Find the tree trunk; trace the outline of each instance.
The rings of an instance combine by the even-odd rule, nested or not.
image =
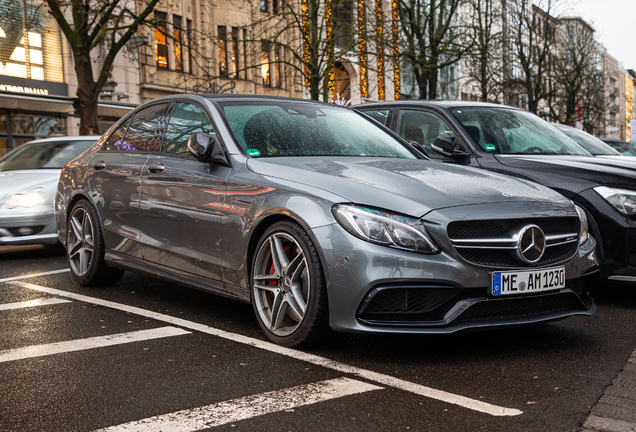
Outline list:
[[[79,50],[74,52],[75,70],[77,75],[78,85],[77,95],[78,99],[76,109],[76,113],[80,118],[80,135],[100,135],[98,115],[98,101],[99,95],[93,75],[92,67],[89,53]]]

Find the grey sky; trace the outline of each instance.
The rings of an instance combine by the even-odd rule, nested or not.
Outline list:
[[[597,40],[605,46],[611,56],[621,62],[624,68],[636,70],[636,0],[580,0],[576,6],[576,0],[568,15],[580,16],[594,27],[596,31],[595,35]]]

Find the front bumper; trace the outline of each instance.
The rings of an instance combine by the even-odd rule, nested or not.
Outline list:
[[[330,325],[335,330],[349,332],[398,333],[449,333],[469,329],[529,324],[554,320],[574,315],[591,315],[597,309],[589,293],[598,274],[595,252],[596,241],[592,238],[578,248],[576,254],[565,262],[549,266],[565,265],[566,274],[566,288],[542,293],[517,295],[500,298],[489,294],[490,279],[493,268],[471,264],[460,257],[455,250],[435,239],[442,249],[442,253],[427,255],[393,249],[369,243],[353,237],[338,225],[334,224],[314,229],[313,233],[320,245],[324,256],[330,311]],[[387,293],[382,304],[377,296],[383,291]],[[429,229],[431,236],[436,237],[435,231]]]
[[[30,212],[15,210],[4,211],[0,213],[0,245],[34,245],[39,244],[54,245],[58,243],[57,229],[52,208],[47,208],[40,211],[30,211]]]

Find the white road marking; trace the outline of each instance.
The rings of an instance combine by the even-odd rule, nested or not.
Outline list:
[[[345,364],[312,354],[283,347],[272,343],[225,331],[201,324],[135,307],[77,294],[23,282],[10,282],[14,285],[50,294],[120,310],[165,322],[174,325],[212,335],[282,355],[341,372],[354,375],[378,383],[473,410],[495,416],[514,416],[522,414],[521,410],[499,406],[421,385],[387,375]]]
[[[126,432],[130,431],[141,432],[192,432],[222,425],[263,415],[282,411],[361,393],[381,389],[381,387],[344,377],[280,390],[253,395],[200,407],[152,417],[99,430],[94,432]]]
[[[7,310],[27,308],[39,306],[58,304],[66,303],[70,303],[72,301],[63,299],[53,298],[49,298],[45,299],[39,299],[28,301],[18,302],[12,303],[0,304],[0,311]]]
[[[153,329],[124,333],[56,343],[26,347],[0,351],[0,363],[5,362],[50,355],[84,350],[111,346],[128,343],[143,341],[187,334],[192,333],[182,329],[173,327],[163,327],[161,328]]]
[[[32,278],[50,275],[68,272],[71,270],[69,269],[59,269],[61,270],[56,270],[38,273],[18,276],[5,278],[4,279],[0,279],[0,283],[2,283],[21,280],[24,279]]]

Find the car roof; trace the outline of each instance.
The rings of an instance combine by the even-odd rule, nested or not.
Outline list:
[[[380,102],[375,102],[367,104],[355,105],[354,108],[370,107],[382,105],[383,106],[388,106],[413,105],[425,107],[441,107],[449,109],[456,108],[466,108],[470,107],[487,108],[500,108],[520,110],[520,109],[504,105],[493,103],[472,101],[452,100],[398,100],[400,101]]]
[[[150,102],[168,101],[178,99],[191,99],[196,100],[202,98],[208,99],[215,102],[238,101],[267,101],[288,102],[308,104],[315,104],[333,107],[335,106],[342,107],[339,105],[308,99],[303,99],[279,96],[256,95],[250,94],[237,94],[215,93],[202,93],[194,94],[182,93],[184,94],[179,94],[164,96],[154,99]]]
[[[60,142],[81,141],[85,141],[90,140],[97,141],[102,135],[82,135],[78,136],[68,136],[52,137],[34,140],[28,142],[23,145],[40,144],[54,142]]]

